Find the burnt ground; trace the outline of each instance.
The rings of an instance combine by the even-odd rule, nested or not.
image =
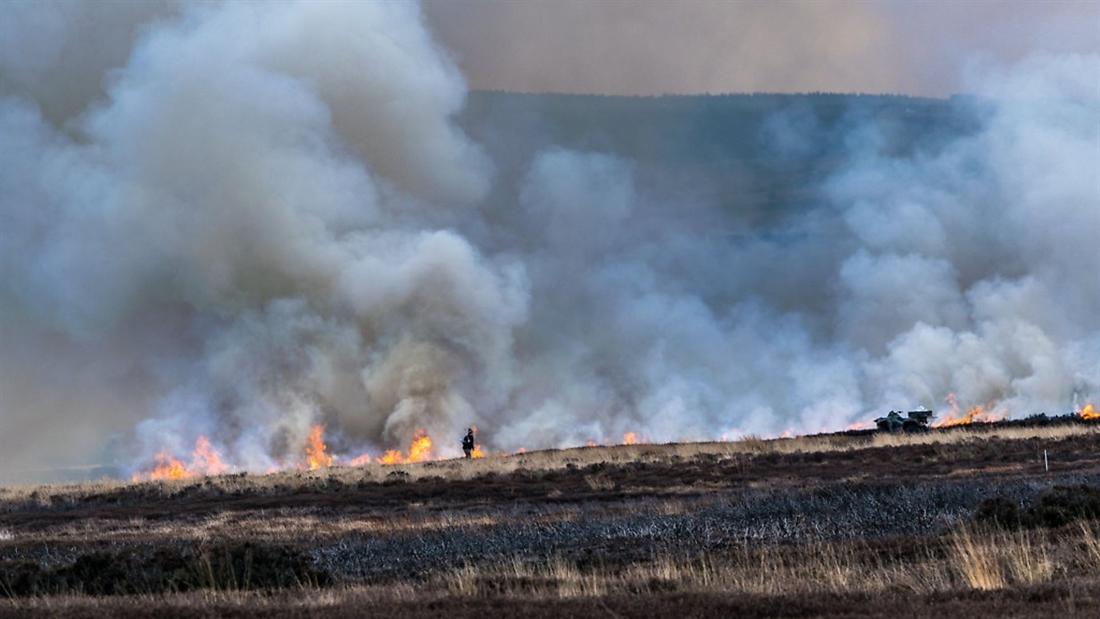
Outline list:
[[[360,600],[330,603],[318,608],[291,603],[244,606],[217,602],[167,608],[147,602],[128,604],[113,600],[91,609],[88,605],[42,609],[0,607],[0,617],[50,617],[58,619],[98,616],[120,619],[144,619],[151,616],[196,619],[254,617],[269,619],[304,619],[308,618],[353,619],[376,616],[398,619],[421,617],[447,617],[453,619],[482,619],[492,617],[535,619],[600,618],[604,617],[711,619],[722,617],[764,617],[798,619],[830,617],[856,619],[939,619],[961,617],[972,619],[1094,618],[1100,605],[1100,594],[1095,587],[1078,586],[1070,587],[1046,586],[1003,591],[976,591],[918,596],[897,593],[883,596],[816,594],[790,596],[708,593],[674,593],[606,597],[594,599],[532,600],[509,598],[467,600],[455,597],[441,600],[376,603]]]
[[[309,477],[273,486],[242,486],[232,490],[208,480],[170,488],[144,483],[70,500],[36,498],[0,505],[0,572],[0,595],[16,600],[0,610],[30,616],[47,610],[28,601],[65,593],[93,594],[88,604],[48,608],[54,616],[147,616],[138,595],[218,589],[217,578],[233,578],[233,587],[290,596],[279,591],[399,583],[422,583],[463,566],[493,565],[519,557],[563,557],[578,565],[613,569],[662,556],[689,557],[749,547],[784,549],[818,541],[855,543],[893,560],[908,554],[941,552],[943,536],[960,523],[990,518],[1053,529],[1082,518],[1100,520],[1100,441],[1094,433],[1058,439],[988,439],[810,453],[705,454],[659,462],[603,463],[452,479],[432,475],[433,463],[424,463],[419,480],[395,472],[382,481]],[[646,590],[630,595],[544,600],[532,605],[510,596],[380,602],[339,596],[323,605],[324,616],[361,616],[365,610],[395,616],[482,616],[487,611],[529,616],[781,616],[785,617],[1068,616],[1100,606],[1097,584],[1071,579],[1031,587],[932,594],[898,591],[876,596],[811,593],[797,596]],[[315,606],[272,603],[246,606],[228,602],[172,606],[173,616],[315,616]],[[205,564],[206,576],[193,568]]]

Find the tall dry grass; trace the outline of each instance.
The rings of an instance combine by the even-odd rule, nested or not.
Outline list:
[[[1061,560],[1055,560],[1056,549],[1047,541],[1042,538],[1042,532],[1028,531],[996,531],[981,533],[970,527],[963,527],[952,534],[952,544],[954,567],[960,578],[972,588],[983,590],[1000,589],[1016,585],[1033,585],[1050,581],[1058,570],[1067,571],[1078,560],[1078,553],[1071,550],[1061,552]],[[1087,546],[1089,540],[1095,540],[1096,527],[1084,522],[1080,528],[1080,542]]]
[[[1086,571],[1095,574],[1100,575],[1100,526],[1096,526],[1096,523],[1079,522],[1080,538],[1080,549],[1079,553],[1080,562]]]
[[[983,590],[990,590],[1004,588],[1008,583],[1007,577],[999,559],[997,547],[980,539],[966,528],[955,533],[952,540],[956,568],[968,585],[972,588]]]
[[[796,547],[738,548],[725,553],[713,553],[686,558],[665,554],[625,566],[587,566],[563,557],[512,559],[504,562],[461,566],[424,586],[443,588],[452,595],[466,597],[508,596],[542,598],[580,597],[660,591],[709,592],[733,592],[779,596],[818,593],[846,594],[908,591],[922,594],[967,589],[988,590],[1053,582],[1054,578],[1095,577],[1095,570],[1100,564],[1100,523],[1090,522],[1049,537],[1037,532],[1010,532],[963,527],[952,533],[944,546],[931,540],[923,552],[903,558],[884,556],[864,543],[816,543]]]

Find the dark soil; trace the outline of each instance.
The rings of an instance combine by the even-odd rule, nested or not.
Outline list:
[[[217,602],[171,606],[145,601],[132,602],[124,598],[97,599],[85,604],[38,609],[0,605],[0,617],[50,617],[60,619],[83,617],[110,617],[118,619],[143,619],[150,616],[194,619],[250,617],[269,619],[355,619],[380,615],[392,619],[483,619],[487,617],[520,617],[527,619],[592,618],[663,618],[708,619],[724,617],[891,619],[943,619],[951,616],[972,619],[1093,619],[1100,604],[1100,590],[1082,583],[1063,583],[1055,585],[995,591],[966,591],[947,594],[912,595],[903,592],[875,596],[818,594],[785,597],[718,593],[678,593],[535,601],[513,598],[478,599],[452,598],[379,604],[357,599],[307,606],[273,601],[266,604],[244,606]]]

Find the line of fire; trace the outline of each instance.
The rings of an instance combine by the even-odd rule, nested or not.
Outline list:
[[[315,470],[336,466],[363,466],[373,463],[388,465],[424,462],[438,459],[432,440],[423,428],[416,431],[407,451],[387,450],[379,456],[373,456],[368,453],[347,457],[338,457],[329,453],[324,436],[326,426],[319,424],[312,427],[300,460],[266,471],[271,474],[283,470]],[[893,411],[871,423],[852,424],[845,431],[920,432],[977,424],[986,424],[1006,421],[1008,416],[996,412],[996,406],[974,406],[962,414],[952,393],[946,400],[950,407],[937,422],[932,423],[933,411],[921,410],[907,412]],[[155,463],[149,471],[133,474],[132,481],[155,480],[174,480],[217,475],[233,471],[207,436],[200,436],[196,442],[189,462],[184,462],[167,451],[162,451],[155,456]],[[1091,403],[1070,416],[1084,421],[1100,423],[1100,415]],[[636,432],[626,432],[619,443],[602,442],[605,447],[614,444],[624,445],[647,444],[649,440],[639,439]],[[473,459],[486,457],[481,445],[476,445],[472,453]],[[794,432],[786,431],[779,438],[792,438]],[[586,446],[592,448],[601,444],[590,440]],[[519,448],[515,453],[520,454],[528,452],[525,448]],[[512,454],[505,452],[496,455],[504,457]],[[1048,419],[1044,414],[1036,418]]]

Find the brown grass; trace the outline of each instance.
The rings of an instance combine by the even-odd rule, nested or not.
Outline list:
[[[1079,530],[1071,530],[1064,548],[1042,539],[1042,534],[1026,530],[1015,532],[993,531],[982,534],[969,527],[960,528],[952,536],[955,569],[970,587],[982,590],[992,590],[1018,585],[1032,585],[1049,582],[1057,572],[1070,572],[1077,558],[1071,548],[1080,543],[1087,545],[1089,539],[1095,539],[1096,525],[1083,523]]]
[[[953,547],[958,570],[970,587],[983,590],[999,589],[1007,586],[1008,580],[998,558],[998,549],[995,545],[979,539],[968,530],[964,529],[955,533],[953,537]]]
[[[1095,564],[1100,523],[1093,522],[1070,528],[1050,537],[1028,531],[1013,533],[962,526],[951,535],[946,553],[934,539],[909,558],[885,557],[865,543],[811,543],[797,547],[739,548],[723,554],[708,554],[686,559],[665,555],[624,567],[584,567],[558,556],[545,560],[513,560],[477,567],[466,565],[440,577],[440,584],[454,596],[483,597],[487,595],[541,598],[579,597],[661,590],[701,593],[729,592],[781,596],[808,594],[879,594],[890,591],[910,591],[923,594],[968,588],[991,590],[1014,586],[1034,586],[1052,582],[1057,577],[1089,578]],[[1082,565],[1078,546],[1086,545],[1090,563]],[[438,586],[430,581],[427,590]]]

